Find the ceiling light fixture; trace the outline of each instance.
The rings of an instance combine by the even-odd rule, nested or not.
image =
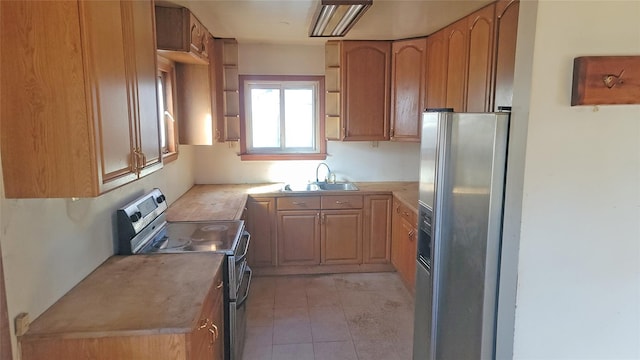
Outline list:
[[[312,37],[343,37],[353,26],[372,4],[374,0],[321,0],[321,6],[313,17],[313,21],[309,36]]]

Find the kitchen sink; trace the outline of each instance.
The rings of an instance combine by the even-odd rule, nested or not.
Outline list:
[[[299,184],[287,184],[283,187],[281,191],[355,191],[359,190],[354,183],[346,182],[331,183],[317,182],[319,183]]]

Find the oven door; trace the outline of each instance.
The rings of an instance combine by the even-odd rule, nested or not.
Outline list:
[[[246,325],[246,304],[249,294],[252,275],[252,271],[248,265],[245,268],[245,273],[239,290],[240,298],[236,301],[230,301],[228,307],[229,316],[228,321],[228,337],[227,346],[225,346],[225,356],[226,360],[241,360],[245,341]]]
[[[235,301],[240,297],[241,292],[240,288],[243,282],[243,278],[246,272],[247,262],[246,257],[251,236],[247,231],[244,231],[233,254],[227,258],[228,274],[229,277],[228,282],[229,293],[228,294],[230,301]]]

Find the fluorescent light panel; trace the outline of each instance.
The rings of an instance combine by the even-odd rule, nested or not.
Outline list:
[[[313,25],[310,31],[310,37],[342,37],[348,32],[362,15],[372,4],[373,0],[359,0],[355,1],[347,0],[322,0],[321,6],[314,17]]]

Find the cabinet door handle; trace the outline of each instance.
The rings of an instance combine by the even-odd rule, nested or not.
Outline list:
[[[400,211],[400,206],[398,206],[400,205],[396,206],[396,213],[398,213],[399,215]]]
[[[200,320],[199,329],[203,329],[207,327],[209,322],[209,319],[207,318]]]
[[[298,206],[302,206],[306,205],[306,202],[294,202],[296,201],[292,202],[292,204]]]
[[[211,335],[211,340],[210,345],[213,345],[218,338],[219,334],[219,331],[217,326],[212,322],[211,325],[212,326],[208,329]]]
[[[351,203],[348,201],[336,201],[335,203],[339,205],[347,205]]]
[[[221,289],[223,285],[223,281],[220,281],[218,285],[217,284],[216,289]]]
[[[409,215],[410,214],[406,211],[403,211],[403,215],[408,217]]]

